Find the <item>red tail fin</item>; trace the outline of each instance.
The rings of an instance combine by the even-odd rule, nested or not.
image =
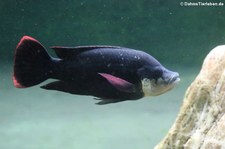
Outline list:
[[[49,63],[51,62],[51,58],[50,57],[43,46],[37,40],[33,38],[28,36],[24,36],[20,41],[16,48],[15,52],[14,63],[13,82],[15,87],[20,88],[28,87],[39,84],[40,83],[48,78]]]

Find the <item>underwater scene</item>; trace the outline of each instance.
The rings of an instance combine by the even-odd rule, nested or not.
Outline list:
[[[95,149],[150,149],[155,147],[165,136],[175,121],[187,89],[199,72],[204,59],[211,49],[225,43],[225,11],[223,2],[217,2],[217,6],[209,2],[190,2],[142,0],[126,0],[122,1],[114,0],[79,0],[33,1],[23,0],[19,1],[10,0],[0,2],[1,29],[0,70],[0,149],[7,149],[86,149],[90,148]]]

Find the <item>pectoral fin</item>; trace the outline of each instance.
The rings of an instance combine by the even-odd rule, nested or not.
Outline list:
[[[135,85],[125,80],[115,76],[105,73],[97,73],[103,77],[112,85],[117,89],[123,92],[132,93],[136,92]]]

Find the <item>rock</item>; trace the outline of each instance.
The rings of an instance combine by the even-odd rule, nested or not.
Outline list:
[[[201,70],[199,74],[189,87],[186,92],[184,98],[183,104],[177,117],[175,122],[170,130],[163,140],[154,148],[157,149],[176,149],[180,148],[193,149],[218,149],[225,148],[225,45],[222,45],[215,48],[209,53],[205,59]]]

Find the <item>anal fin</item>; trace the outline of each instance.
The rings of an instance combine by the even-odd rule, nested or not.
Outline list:
[[[41,86],[42,89],[51,90],[55,90],[69,93],[73,94],[74,92],[74,90],[71,86],[71,85],[63,81],[56,81],[49,83],[43,86]]]

